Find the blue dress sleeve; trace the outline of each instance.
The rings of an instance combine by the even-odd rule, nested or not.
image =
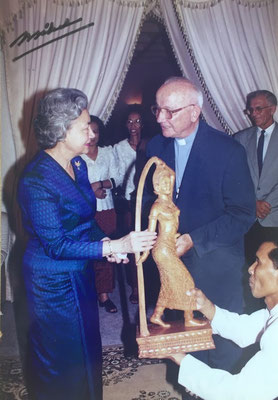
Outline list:
[[[103,244],[101,239],[106,236],[101,230],[94,219],[94,211],[93,202],[90,203],[91,195],[89,191],[83,194],[84,187],[80,187],[68,178],[52,170],[52,176],[34,174],[33,171],[24,175],[19,184],[18,199],[22,211],[23,223],[29,235],[29,241],[33,242],[33,246],[38,247],[43,247],[45,253],[48,257],[59,260],[79,260],[98,259],[102,258],[102,248]],[[57,186],[56,178],[60,184]]]

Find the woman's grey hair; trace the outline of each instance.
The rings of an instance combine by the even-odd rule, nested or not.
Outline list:
[[[59,88],[48,92],[40,101],[38,107],[37,115],[34,121],[34,127],[38,145],[43,149],[53,148],[59,142],[65,139],[67,130],[70,128],[72,122],[80,116],[83,110],[87,109],[88,103],[87,96],[81,91],[77,89],[67,88]]]
[[[203,105],[203,94],[201,90],[192,82],[186,78],[174,76],[169,78],[164,82],[164,86],[166,84],[177,82],[175,83],[180,83],[184,84],[185,83],[191,86],[192,90],[196,97],[196,102],[201,109]]]

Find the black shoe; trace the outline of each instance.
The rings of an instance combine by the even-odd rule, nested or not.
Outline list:
[[[99,301],[99,306],[101,307],[105,307],[105,310],[110,313],[116,313],[118,311],[116,306],[115,305],[111,300],[112,299],[107,299],[107,300],[103,302]]]

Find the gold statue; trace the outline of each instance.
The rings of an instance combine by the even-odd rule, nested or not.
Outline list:
[[[149,216],[149,220],[148,231],[155,231],[158,225],[158,238],[152,250],[152,256],[159,270],[161,285],[156,307],[150,319],[152,323],[157,324],[165,328],[169,328],[170,324],[163,322],[161,318],[164,312],[165,308],[180,310],[184,310],[184,323],[185,327],[194,327],[206,325],[206,321],[195,319],[193,316],[193,310],[196,309],[196,305],[192,297],[186,295],[187,291],[195,287],[193,279],[191,275],[184,264],[177,255],[176,248],[176,240],[179,235],[177,232],[179,224],[179,217],[180,211],[172,201],[175,178],[175,172],[171,169],[161,160],[157,158],[155,161],[156,169],[153,175],[153,181],[154,193],[158,196],[152,206]],[[140,258],[138,262],[144,262],[149,255],[149,251],[145,251]]]
[[[139,311],[140,322],[136,336],[139,358],[159,358],[182,352],[191,352],[215,348],[212,336],[212,330],[208,320],[204,319],[200,320],[193,318],[193,310],[197,308],[194,300],[186,292],[195,287],[194,282],[189,272],[176,253],[176,240],[178,236],[179,216],[180,212],[172,200],[175,177],[175,172],[157,157],[152,157],[146,164],[142,172],[137,190],[135,228],[136,232],[141,230],[141,217],[142,199],[145,179],[151,167],[155,164],[156,168],[153,177],[154,192],[158,196],[152,206],[149,216],[149,231],[155,231],[158,227],[158,238],[152,250],[152,254],[159,271],[161,284],[160,291],[155,309],[150,319],[151,324],[147,323],[144,286],[143,263],[149,255],[149,251],[136,254],[136,260],[138,277]],[[184,310],[184,321],[172,321],[169,325],[161,319],[165,308],[180,310]]]

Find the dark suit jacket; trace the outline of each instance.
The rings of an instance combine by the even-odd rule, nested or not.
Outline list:
[[[260,177],[259,176],[257,154],[257,127],[252,127],[241,131],[235,134],[235,139],[244,146],[246,150],[248,162],[252,179],[254,184],[256,196],[257,200],[265,200],[271,204],[271,213],[263,219],[259,219],[260,225],[267,227],[278,227],[278,125],[276,122],[265,156],[262,171]]]
[[[85,162],[81,157],[77,157],[72,160],[72,164],[75,174],[75,182],[57,162],[42,150],[35,157],[26,168],[19,182],[18,199],[22,212],[24,226],[29,235],[29,239],[24,258],[24,266],[33,269],[40,269],[63,272],[83,270],[88,260],[102,258],[102,245],[100,241],[105,235],[100,229],[94,219],[96,208],[96,200],[88,180],[87,167]]]
[[[243,244],[244,235],[255,220],[255,195],[244,149],[230,137],[200,121],[199,126],[184,173],[178,199],[175,201],[181,212],[179,230],[180,234],[189,233],[195,246],[187,253],[182,258],[189,269],[195,281],[195,285],[204,291],[207,296],[218,305],[234,311],[241,311],[242,298],[241,293],[241,270],[244,263]],[[148,157],[157,156],[166,162],[175,171],[175,162],[174,139],[158,135],[151,140],[148,146],[147,153]]]

